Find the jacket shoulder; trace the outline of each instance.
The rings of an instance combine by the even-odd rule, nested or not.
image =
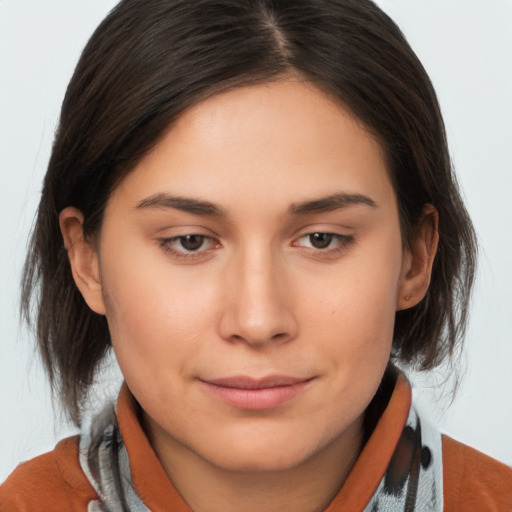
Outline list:
[[[46,511],[51,510],[57,512],[62,511],[71,512],[75,510],[86,510],[88,502],[98,497],[81,469],[78,458],[78,437],[71,437],[59,442],[53,451],[39,456],[27,462],[20,464],[0,487],[0,511],[5,512]]]
[[[443,464],[444,498],[445,512],[453,512],[463,510],[467,511],[512,512],[512,468],[478,451],[447,436],[443,435],[442,441],[443,445]]]

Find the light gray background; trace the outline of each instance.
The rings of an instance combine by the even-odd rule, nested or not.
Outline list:
[[[443,429],[455,437],[512,465],[512,215],[510,209],[512,185],[512,0],[380,0],[380,4],[400,25],[428,71],[437,90],[445,117],[454,163],[483,247],[465,358],[466,376],[451,407],[446,396],[451,386],[432,387],[432,382],[441,382],[450,371],[438,372],[428,379],[412,378],[418,385],[417,393],[423,405]],[[0,325],[0,482],[21,461],[53,448],[55,441],[74,430],[54,418],[51,401],[39,362],[32,349],[32,336],[18,326],[18,285],[28,234],[34,214],[64,91],[82,48],[96,26],[114,4],[114,0],[2,0],[0,4]]]

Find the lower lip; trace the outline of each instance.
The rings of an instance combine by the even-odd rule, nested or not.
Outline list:
[[[225,403],[236,408],[248,410],[263,410],[276,408],[292,399],[302,392],[309,384],[310,380],[291,385],[270,387],[258,389],[245,389],[229,387],[217,385],[202,381],[208,391]]]

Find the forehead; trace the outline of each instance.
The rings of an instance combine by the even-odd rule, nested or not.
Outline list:
[[[198,103],[182,114],[161,140],[119,186],[115,193],[127,192],[134,202],[144,196],[166,192],[211,200],[227,205],[242,196],[246,204],[254,201],[269,205],[274,201],[293,203],[314,196],[328,195],[337,192],[372,194],[377,202],[394,197],[382,147],[357,119],[345,108],[309,82],[290,79],[271,83],[242,87],[218,94]]]

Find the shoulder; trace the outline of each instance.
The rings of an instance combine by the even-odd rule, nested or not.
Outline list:
[[[0,508],[2,512],[50,510],[57,512],[62,511],[86,510],[88,502],[96,498],[96,494],[81,469],[78,458],[78,437],[71,437],[59,442],[53,451],[37,457],[27,462],[20,464],[0,487]]]
[[[443,464],[444,496],[445,512],[466,511],[512,512],[512,468],[509,467],[486,455],[443,434],[442,438],[443,450]]]

